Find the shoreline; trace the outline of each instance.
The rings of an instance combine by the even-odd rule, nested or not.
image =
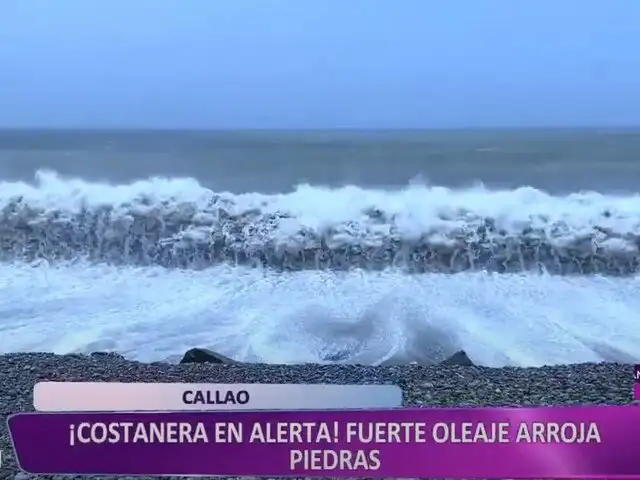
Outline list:
[[[0,449],[4,451],[0,480],[53,479],[57,480],[87,478],[116,479],[126,477],[29,476],[18,471],[12,451],[6,424],[7,416],[18,412],[33,411],[33,387],[37,381],[92,381],[206,383],[293,383],[338,384],[396,384],[403,390],[403,405],[409,407],[453,407],[598,404],[603,405],[628,404],[632,402],[633,366],[629,364],[611,363],[591,363],[536,367],[507,367],[495,368],[476,366],[410,364],[385,366],[345,365],[340,364],[324,365],[310,364],[284,365],[227,363],[143,363],[126,359],[120,355],[99,353],[88,355],[57,355],[49,353],[12,353],[0,355],[0,422]],[[158,477],[135,477],[143,480]]]

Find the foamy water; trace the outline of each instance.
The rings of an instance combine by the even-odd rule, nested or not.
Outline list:
[[[334,189],[306,186],[279,195],[235,194],[208,191],[192,179],[151,179],[126,185],[97,184],[40,171],[34,183],[0,183],[0,334],[2,351],[75,351],[114,350],[144,361],[174,358],[193,346],[206,346],[241,360],[276,362],[342,361],[363,363],[437,361],[461,347],[477,362],[487,365],[534,365],[603,360],[635,361],[640,355],[640,284],[636,277],[640,228],[640,197],[583,193],[556,197],[531,188],[495,192],[480,187],[462,190],[415,185],[394,192],[353,187]]]

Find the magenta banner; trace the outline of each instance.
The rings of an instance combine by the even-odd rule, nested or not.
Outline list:
[[[124,475],[324,476],[375,477],[503,478],[640,477],[640,408],[628,406],[612,407],[483,409],[405,409],[374,411],[347,411],[152,413],[25,413],[10,417],[9,426],[21,468],[32,474]]]
[[[640,400],[640,383],[635,383],[634,386],[634,400]]]
[[[640,364],[636,364],[634,367],[634,380],[636,383],[640,383]]]

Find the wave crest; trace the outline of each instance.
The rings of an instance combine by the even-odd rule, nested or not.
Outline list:
[[[495,192],[480,186],[459,190],[415,184],[397,191],[366,189],[350,186],[335,189],[302,185],[291,192],[277,195],[216,193],[201,186],[196,180],[153,178],[125,185],[113,185],[63,178],[53,172],[40,171],[33,185],[17,182],[0,183],[0,260],[5,261],[45,259],[49,261],[83,259],[97,262],[199,269],[222,263],[265,267],[284,270],[323,269],[345,270],[354,268],[377,270],[393,267],[411,273],[437,272],[448,273],[481,270],[501,273],[533,270],[556,274],[587,274],[630,275],[640,271],[640,196],[611,196],[590,192],[555,197],[530,187]]]

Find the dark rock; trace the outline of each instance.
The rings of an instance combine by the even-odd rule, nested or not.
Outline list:
[[[210,350],[202,348],[192,348],[186,352],[180,362],[180,364],[189,363],[206,363],[229,364],[236,364],[240,363],[230,358]]]
[[[466,366],[464,367],[476,366],[468,356],[465,351],[461,350],[456,352],[451,356],[440,363],[440,365],[457,366]]]
[[[149,365],[159,367],[164,367],[172,365],[168,362],[164,361],[154,361],[149,364]]]
[[[108,358],[125,360],[125,358],[121,355],[117,353],[113,352],[101,351],[91,352],[90,355],[91,357],[96,359],[105,358],[110,357]]]

